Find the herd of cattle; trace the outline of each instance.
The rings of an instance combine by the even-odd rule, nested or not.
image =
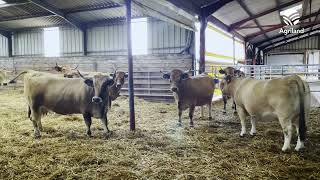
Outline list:
[[[39,139],[42,128],[41,121],[41,116],[49,111],[64,115],[69,114],[82,114],[87,128],[86,132],[88,136],[92,136],[90,128],[93,116],[101,120],[104,131],[106,137],[110,136],[111,132],[108,128],[108,124],[107,113],[111,106],[111,102],[115,100],[120,95],[120,91],[127,76],[126,72],[116,71],[110,74],[96,72],[80,73],[77,68],[72,68],[68,66],[61,66],[57,65],[53,68],[61,74],[55,74],[30,70],[24,71],[19,74],[8,83],[15,83],[20,76],[24,75],[24,92],[28,106],[28,116],[33,124],[35,137]],[[295,150],[299,151],[300,149],[304,148],[305,135],[306,127],[305,123],[309,119],[310,101],[310,92],[308,84],[302,80],[299,76],[294,75],[270,80],[256,80],[249,77],[245,78],[244,73],[231,67],[228,67],[219,71],[225,77],[221,79],[220,86],[223,94],[224,108],[223,112],[226,113],[226,104],[229,96],[233,99],[233,108],[238,114],[241,121],[241,131],[240,136],[244,136],[246,132],[245,120],[248,115],[251,119],[251,128],[250,135],[256,134],[256,120],[270,116],[278,119],[281,125],[284,136],[284,144],[281,151],[286,151],[290,149],[290,142],[292,137],[293,125],[296,129],[298,138]],[[203,116],[203,106],[208,104],[209,114],[209,119],[212,119],[211,110],[213,96],[216,83],[216,79],[205,74],[190,76],[188,72],[175,69],[170,72],[163,73],[163,78],[170,80],[170,88],[174,95],[178,108],[178,125],[181,126],[182,120],[182,112],[189,108],[190,127],[194,127],[193,118],[194,111],[196,106],[201,106],[201,116]]]

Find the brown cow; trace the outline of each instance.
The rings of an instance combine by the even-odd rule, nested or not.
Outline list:
[[[219,72],[220,73],[225,75],[225,76],[229,75],[233,77],[245,77],[245,73],[239,70],[237,70],[231,67],[228,67],[224,69],[220,69]],[[222,98],[224,103],[223,112],[223,114],[226,114],[226,109],[227,99],[231,98],[227,96],[222,94]],[[234,113],[237,113],[236,106],[235,102],[232,99],[233,105],[232,103],[232,108],[234,111]],[[220,87],[221,91],[223,89],[224,85],[226,82],[223,80],[222,79],[220,83]]]
[[[178,104],[179,126],[181,126],[181,119],[182,111],[189,108],[190,127],[193,127],[193,117],[195,106],[199,106],[208,105],[209,109],[209,119],[212,119],[211,112],[211,104],[215,86],[214,79],[207,75],[202,74],[194,77],[190,77],[188,73],[177,69],[173,69],[170,73],[164,73],[163,76],[164,79],[170,79],[171,89],[174,95],[175,100]],[[203,108],[201,107],[202,117],[203,115]]]
[[[226,84],[223,89],[223,93],[231,96],[234,100],[238,108],[238,112],[241,122],[241,131],[240,136],[242,136],[246,133],[245,120],[247,115],[251,116],[251,129],[250,134],[253,135],[256,133],[256,119],[261,119],[271,115],[278,119],[283,130],[284,138],[284,144],[281,151],[287,151],[290,147],[290,143],[292,135],[292,125],[295,125],[298,136],[298,140],[295,149],[298,151],[304,147],[305,133],[305,121],[307,121],[309,117],[310,101],[310,90],[308,84],[302,80],[299,76],[294,75],[270,80],[259,80],[248,78],[237,78],[227,74],[226,79]]]
[[[91,131],[90,129],[92,117],[99,118],[103,125],[105,135],[107,136],[110,132],[108,128],[107,117],[108,105],[107,107],[109,89],[113,82],[114,81],[107,76],[103,75],[96,75],[92,78],[75,78],[71,79],[58,77],[53,75],[48,75],[34,71],[23,71],[18,76],[25,74],[24,79],[24,93],[31,111],[32,120],[34,128],[34,134],[36,138],[40,137],[41,121],[42,108],[64,115],[71,114],[82,114],[87,128],[86,132],[88,136],[91,136]]]
[[[64,65],[66,66],[60,66],[56,63],[55,67],[54,68],[56,71],[62,73],[64,77],[69,78],[78,78],[80,77],[77,70],[78,66],[78,65],[74,68]]]

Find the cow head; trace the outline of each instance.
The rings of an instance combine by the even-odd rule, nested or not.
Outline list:
[[[223,94],[226,95],[230,95],[230,93],[233,88],[233,80],[237,77],[235,77],[231,75],[226,75],[224,79],[222,81],[221,79],[220,87],[222,91]]]
[[[163,79],[169,79],[170,81],[170,87],[171,91],[176,92],[178,92],[179,91],[181,86],[183,82],[189,78],[189,76],[188,72],[183,72],[182,70],[174,69],[169,73],[163,73]]]
[[[238,75],[241,71],[236,69],[232,67],[228,67],[224,69],[220,69],[219,72],[220,74],[224,74],[225,76],[229,75],[233,77]]]
[[[123,85],[125,81],[125,80],[128,76],[128,73],[127,73],[120,71],[117,72],[116,70],[115,72],[109,75],[112,77],[113,77],[115,87],[120,89]]]
[[[92,98],[92,102],[95,103],[100,103],[105,102],[106,98],[108,97],[109,87],[113,85],[114,81],[113,79],[112,79],[108,76],[100,74],[95,75],[91,78],[88,78],[84,77],[78,70],[79,75],[84,79],[84,83],[91,88],[95,89],[94,90],[94,95]]]
[[[54,66],[54,70],[56,70],[58,72],[62,72],[63,68],[63,67],[58,65],[56,61],[56,65]]]

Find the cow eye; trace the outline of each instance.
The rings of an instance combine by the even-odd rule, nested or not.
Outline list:
[[[85,79],[84,82],[85,84],[91,87],[95,86],[93,84],[93,80],[89,79]]]

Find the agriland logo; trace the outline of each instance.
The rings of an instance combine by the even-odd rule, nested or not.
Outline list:
[[[294,29],[293,25],[294,26],[297,25],[300,21],[300,15],[299,10],[303,9],[302,8],[302,4],[295,6],[286,10],[280,12],[280,17],[281,15],[283,22],[288,26],[284,26],[286,27],[280,29],[279,33],[282,33],[286,35],[290,33],[293,34],[305,33],[304,32],[304,28],[300,29]]]

